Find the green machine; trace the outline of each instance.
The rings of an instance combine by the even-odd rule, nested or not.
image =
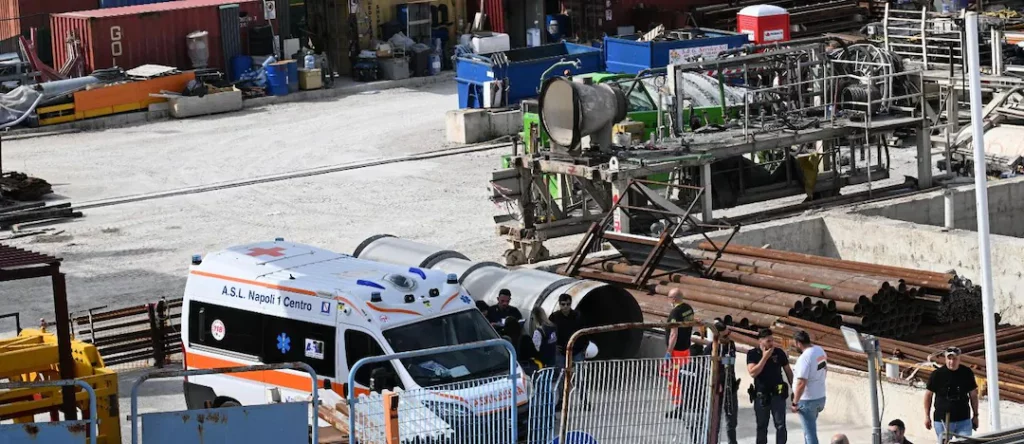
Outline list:
[[[627,112],[625,121],[639,122],[643,124],[642,141],[649,141],[657,129],[659,122],[656,88],[660,81],[664,81],[665,75],[641,77],[631,74],[605,73],[590,73],[572,77],[574,81],[579,81],[586,84],[606,84],[627,93]],[[538,99],[529,99],[522,102],[523,129],[521,133],[523,155],[534,152],[533,142],[538,141],[540,146],[548,146],[550,139],[548,134],[541,122]],[[681,127],[686,131],[692,131],[691,123],[692,115],[696,115],[700,125],[716,124],[721,125],[725,123],[722,106],[706,106],[704,107],[685,107],[682,114],[685,121]],[[544,180],[547,184],[551,197],[557,199],[561,197],[563,184],[557,174],[545,175]],[[738,118],[742,110],[742,106],[733,106],[725,109],[729,118]],[[668,172],[647,177],[651,181],[663,182],[668,180]],[[502,155],[501,168],[511,168],[510,161],[513,154]],[[662,116],[663,125],[668,126],[666,119],[674,113],[668,109]]]

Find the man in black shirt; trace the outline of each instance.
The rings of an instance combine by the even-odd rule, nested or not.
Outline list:
[[[768,440],[767,436],[769,419],[773,420],[776,432],[776,444],[785,444],[787,440],[787,432],[785,418],[790,392],[790,388],[781,374],[785,371],[788,382],[793,380],[793,374],[788,357],[783,350],[775,346],[774,339],[770,329],[762,329],[758,335],[758,346],[747,353],[747,368],[750,375],[754,378],[753,391],[752,395],[756,420],[756,444],[767,444]]]
[[[676,411],[669,413],[679,416],[682,400],[680,373],[681,368],[688,363],[690,356],[690,351],[692,327],[680,327],[678,328],[669,328],[666,337],[666,350],[665,357],[670,364],[666,374],[668,381],[668,387],[673,404],[677,407]],[[667,322],[674,323],[685,323],[692,322],[694,318],[693,308],[684,302],[682,291],[677,288],[672,288],[668,294],[674,305],[667,318]]]
[[[719,381],[718,385],[723,395],[723,409],[725,420],[728,444],[737,444],[737,436],[736,432],[738,411],[738,397],[737,392],[739,385],[739,379],[735,377],[735,369],[736,347],[731,338],[731,332],[726,325],[717,319],[714,324],[719,337],[719,355],[721,359],[718,369]],[[713,349],[713,343],[708,343],[704,351],[704,355],[712,355]]]
[[[517,330],[518,325],[513,325],[522,320],[522,315],[519,309],[510,305],[511,293],[509,289],[501,289],[499,292],[496,305],[489,308],[486,317],[491,324],[500,335],[509,336],[510,331]],[[513,337],[513,344],[517,344],[519,339],[518,337]]]
[[[572,308],[572,297],[567,294],[561,294],[558,299],[559,309],[549,316],[549,321],[555,325],[557,343],[555,360],[557,368],[562,369],[566,368],[566,350],[570,338],[578,331],[584,328],[584,321],[581,314]],[[589,341],[582,337],[574,343],[571,351],[573,363],[585,360],[585,354]],[[583,390],[579,390],[584,409],[589,408]],[[561,405],[561,395],[563,391],[560,387],[557,393],[559,397],[558,409]]]
[[[898,419],[894,419],[888,424],[889,430],[893,433],[895,444],[914,444],[905,437],[906,428],[905,424],[902,420]]]
[[[951,347],[944,350],[945,365],[935,370],[929,378],[924,401],[925,413],[925,427],[930,430],[932,425],[941,444],[947,431],[952,435],[971,436],[973,430],[977,429],[979,424],[978,417],[979,402],[976,381],[972,370],[960,365],[961,353],[959,348]],[[933,397],[935,409],[932,416]]]

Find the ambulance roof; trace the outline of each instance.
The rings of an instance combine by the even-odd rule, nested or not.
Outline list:
[[[748,6],[740,10],[738,14],[741,15],[753,17],[761,17],[783,15],[789,14],[787,10],[775,5],[751,5],[753,6]]]
[[[240,286],[238,291],[270,292],[304,299],[309,298],[319,306],[325,300],[338,301],[337,309],[380,324],[382,328],[432,316],[444,312],[454,312],[473,306],[473,302],[458,284],[447,284],[447,274],[433,270],[402,266],[365,260],[311,246],[281,241],[246,244],[210,253],[197,265],[191,267],[187,291],[194,297],[213,302],[217,301],[221,286]]]

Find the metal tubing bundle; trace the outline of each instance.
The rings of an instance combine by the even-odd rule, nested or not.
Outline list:
[[[828,299],[836,302],[836,313],[843,324],[854,326],[864,332],[887,337],[900,338],[914,334],[922,323],[937,324],[979,320],[981,316],[981,289],[954,272],[942,273],[830,258],[805,254],[738,245],[727,245],[720,256],[713,245],[706,242],[699,245],[699,249],[687,249],[687,254],[702,261],[705,266],[710,268],[710,276],[718,280]],[[837,325],[832,318],[816,318],[799,314],[795,317],[830,325]]]

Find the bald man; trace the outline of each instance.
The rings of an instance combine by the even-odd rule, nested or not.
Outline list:
[[[676,407],[674,411],[669,412],[669,416],[680,416],[683,412],[681,386],[679,379],[679,369],[689,361],[691,341],[692,327],[668,328],[667,334],[666,351],[665,357],[670,363],[670,369],[667,373],[669,390],[672,401]],[[688,323],[694,321],[694,312],[691,306],[684,302],[682,291],[677,288],[673,288],[668,292],[674,306],[666,321],[670,323]]]
[[[850,444],[850,443],[847,437],[843,434],[837,434],[832,437],[831,444]]]

